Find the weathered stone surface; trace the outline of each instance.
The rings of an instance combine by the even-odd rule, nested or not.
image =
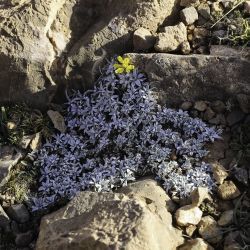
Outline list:
[[[208,193],[208,188],[203,187],[199,187],[197,188],[191,193],[192,205],[199,206],[200,206],[201,203],[206,199],[211,199],[210,195]]]
[[[191,6],[191,7],[186,8],[181,11],[180,14],[181,20],[185,23],[183,24],[189,25],[193,24],[197,19],[198,21],[198,14],[195,8]]]
[[[162,54],[128,54],[139,68],[147,72],[149,80],[158,91],[159,99],[163,102],[173,106],[178,106],[185,100],[193,101],[200,100],[206,100],[210,101],[235,99],[237,94],[250,94],[250,76],[249,72],[250,64],[250,60],[244,59],[237,57],[193,55],[184,56],[180,55]]]
[[[202,212],[198,207],[191,205],[187,205],[178,209],[175,214],[175,217],[178,225],[183,226],[193,225],[197,225],[200,221],[202,217]]]
[[[22,159],[24,155],[23,154],[22,152],[14,147],[8,146],[1,146],[0,149],[0,186],[4,184],[7,180],[7,177],[9,172],[12,167],[18,163],[18,161]]]
[[[5,229],[10,223],[11,220],[10,220],[8,216],[3,209],[1,205],[0,206],[0,228],[1,228]]]
[[[204,112],[206,110],[207,106],[206,102],[204,101],[197,101],[196,103],[195,101],[194,108],[195,109],[199,111]]]
[[[34,232],[32,231],[28,231],[28,232],[17,234],[15,241],[16,246],[19,247],[25,247],[29,245],[33,239],[34,237]]]
[[[224,211],[221,215],[219,220],[218,221],[218,225],[222,226],[226,226],[232,223],[233,222],[233,218],[234,210],[227,210],[229,211]]]
[[[25,101],[40,107],[45,106],[53,97],[59,83],[78,79],[79,84],[89,83],[92,79],[92,70],[98,60],[103,47],[107,54],[121,53],[125,52],[132,47],[132,32],[140,27],[147,28],[150,32],[155,32],[159,24],[172,15],[176,0],[165,0],[161,1],[153,0],[148,1],[142,0],[137,1],[129,0],[125,2],[121,0],[44,0],[20,1],[16,6],[4,3],[0,7],[0,45],[0,102],[19,101]],[[84,77],[77,77],[76,71]]]
[[[224,167],[219,163],[217,162],[215,162],[211,164],[212,169],[213,173],[213,176],[216,181],[218,184],[222,184],[224,180],[228,177],[228,173]]]
[[[239,190],[236,186],[232,181],[226,181],[218,187],[218,193],[221,199],[226,200],[231,200],[236,198],[241,194]]]
[[[9,217],[16,221],[20,223],[24,223],[28,221],[29,221],[30,216],[28,211],[25,205],[23,204],[18,204],[10,206],[7,210],[7,214],[8,212]]]
[[[215,243],[219,242],[222,238],[222,233],[220,227],[218,226],[216,221],[210,216],[206,216],[202,218],[198,226],[199,230],[199,234],[203,237],[202,238],[206,240],[210,243]]]
[[[133,40],[134,50],[139,51],[144,51],[154,47],[155,41],[155,37],[152,35],[150,31],[144,28],[140,28],[136,30],[133,35]]]
[[[195,239],[194,239],[187,241],[184,245],[177,249],[182,250],[213,250],[214,248],[212,247],[201,238],[197,238]]]
[[[196,229],[197,229],[197,226],[193,225],[190,225],[186,227],[185,230],[186,234],[191,237]]]
[[[240,94],[238,94],[237,97],[237,99],[239,103],[241,110],[245,113],[250,113],[250,95]]]
[[[168,26],[164,28],[164,32],[158,34],[157,39],[155,46],[155,50],[159,52],[168,52],[175,51],[180,49],[183,42],[187,41],[187,30],[185,25],[183,24],[185,23],[180,22],[180,23],[174,26]]]
[[[44,217],[41,223],[39,237],[36,246],[36,250],[51,249],[67,249],[71,250],[86,249],[143,249],[147,250],[154,249],[175,249],[184,242],[179,231],[175,230],[172,226],[170,221],[166,221],[157,214],[152,213],[148,208],[146,204],[140,201],[122,194],[106,193],[82,192],[77,196],[65,207],[58,211]]]
[[[130,197],[136,197],[144,201],[151,210],[151,211],[159,213],[166,214],[166,209],[170,212],[174,211],[176,206],[172,200],[169,197],[164,189],[158,184],[156,180],[152,178],[146,177],[147,178],[142,178],[142,179],[132,183],[128,184],[128,186],[121,188],[117,190],[119,193],[122,193]],[[171,216],[171,214],[167,213],[167,216]]]

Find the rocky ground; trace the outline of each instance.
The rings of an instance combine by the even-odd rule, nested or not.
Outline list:
[[[250,249],[250,194],[249,190],[250,178],[250,71],[250,2],[225,0],[214,1],[188,0],[138,1],[86,0],[74,1],[44,0],[27,1],[0,0],[0,99],[1,104],[0,123],[0,249],[70,249],[112,249],[115,244],[119,248],[132,249]],[[184,200],[171,194],[167,194],[150,175],[112,193],[103,193],[83,192],[69,202],[65,200],[53,207],[38,213],[31,213],[26,199],[32,192],[36,192],[39,170],[33,165],[28,153],[40,147],[53,133],[66,130],[63,119],[64,109],[62,103],[65,99],[64,90],[71,87],[83,89],[89,88],[105,58],[126,52],[137,67],[146,73],[156,92],[159,102],[188,111],[191,116],[200,118],[209,124],[223,129],[223,138],[208,146],[210,152],[204,160],[212,165],[214,178],[217,184],[215,192],[211,194],[206,188],[197,188],[189,198]],[[13,102],[30,104],[15,106]]]

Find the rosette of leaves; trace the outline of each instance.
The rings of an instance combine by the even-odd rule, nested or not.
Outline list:
[[[63,197],[71,198],[78,192],[83,190],[110,191],[121,186],[125,186],[128,182],[135,181],[138,177],[153,173],[169,193],[183,197],[187,196],[195,187],[204,186],[211,190],[214,186],[210,166],[201,160],[208,153],[204,148],[204,144],[218,138],[220,132],[208,126],[199,119],[190,117],[187,112],[172,109],[158,105],[146,76],[135,69],[131,71],[122,73],[118,72],[114,60],[103,69],[102,74],[93,89],[84,93],[76,92],[70,97],[67,104],[68,112],[65,118],[67,129],[66,133],[54,135],[52,139],[48,142],[34,155],[36,165],[40,167],[41,175],[37,197],[33,198],[33,210],[37,210],[45,207]]]

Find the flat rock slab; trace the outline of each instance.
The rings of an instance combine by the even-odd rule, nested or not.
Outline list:
[[[160,102],[162,102],[175,107],[185,100],[194,101],[201,99],[205,99],[209,101],[218,100],[227,100],[230,98],[236,98],[236,94],[243,94],[250,95],[250,76],[249,72],[250,66],[250,60],[242,57],[233,56],[229,57],[225,56],[215,56],[193,55],[183,56],[185,55],[176,55],[160,53],[144,54],[127,54],[133,61],[136,66],[147,73],[149,79],[158,94]]]

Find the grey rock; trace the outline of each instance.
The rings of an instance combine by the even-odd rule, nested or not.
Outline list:
[[[34,237],[34,233],[31,231],[27,231],[29,232],[18,234],[17,235],[15,241],[16,246],[19,247],[25,247],[29,245],[32,241]]]
[[[234,110],[228,114],[226,119],[229,126],[232,126],[242,121],[243,120],[245,115],[241,110],[236,109]]]
[[[207,105],[205,101],[197,101],[196,103],[195,101],[194,108],[195,109],[201,112],[205,111],[207,107]]]
[[[213,250],[214,248],[207,243],[201,238],[197,238],[189,240],[186,243],[179,248],[177,249],[182,250]]]
[[[207,3],[203,3],[201,4],[200,4],[198,8],[198,12],[201,16],[207,20],[211,19],[210,12],[210,8],[208,4]]]
[[[144,28],[140,28],[136,30],[133,35],[133,40],[134,50],[139,51],[144,51],[150,49],[154,47],[155,41],[156,40],[154,36],[152,35],[150,31]]]
[[[250,48],[248,47],[246,47],[243,49],[239,47],[234,47],[223,45],[212,45],[210,48],[210,55],[219,56],[224,56],[237,57],[248,58],[249,60],[250,56]]]
[[[215,112],[209,107],[208,107],[205,112],[204,115],[204,120],[208,121],[212,119],[215,115]]]
[[[221,215],[218,221],[218,225],[221,226],[226,226],[233,223],[233,220],[234,210],[227,210],[229,211],[224,211]]]
[[[197,19],[198,21],[198,14],[195,8],[191,6],[191,7],[186,8],[182,10],[181,9],[180,15],[181,19],[184,24],[189,25],[193,24]]]
[[[180,51],[181,49],[182,54],[186,55],[190,54],[191,50],[191,49],[190,45],[188,41],[184,41],[180,46]]]
[[[186,101],[182,103],[180,107],[182,110],[187,111],[191,109],[193,105],[192,102]]]
[[[66,129],[66,125],[64,119],[64,118],[58,111],[48,110],[47,113],[53,124],[55,128],[61,132],[61,133],[65,133]]]
[[[223,100],[227,100],[231,98],[235,100],[237,94],[250,94],[250,76],[249,71],[250,65],[250,61],[237,57],[230,57],[195,55],[189,55],[185,56],[168,54],[157,53],[155,54],[128,54],[136,65],[142,70],[146,71],[148,76],[149,80],[156,89],[160,101],[168,105],[179,107],[182,102],[186,100],[193,102],[196,100],[205,100],[210,101]],[[222,72],[228,72],[226,74]],[[211,108],[215,111],[213,107]]]
[[[51,214],[45,216],[41,222],[39,236],[36,245],[36,250],[49,249],[53,250],[66,249],[74,250],[81,249],[97,249],[101,250],[108,249],[141,249],[148,250],[152,249],[156,250],[165,249],[169,249],[173,250],[183,243],[183,239],[180,231],[173,228],[170,221],[165,216],[161,218],[157,211],[153,212],[148,208],[146,204],[139,199],[135,198],[130,198],[123,194],[111,193],[81,192],[63,208]]]
[[[4,229],[9,226],[9,225],[11,221],[7,214],[5,212],[1,205],[0,206],[0,228],[3,228]]]
[[[238,94],[237,97],[238,102],[242,111],[245,113],[250,113],[250,95],[240,94]]]
[[[247,169],[243,168],[238,168],[234,169],[233,173],[236,179],[244,185],[247,186],[248,184],[248,173]]]
[[[24,153],[22,152],[18,149],[12,146],[1,146],[0,149],[0,186],[2,186],[7,181],[9,172],[13,166],[14,166],[24,157]]]
[[[217,113],[224,113],[226,109],[226,105],[221,100],[217,100],[211,103],[211,105],[212,109]]]
[[[23,204],[16,204],[11,206],[7,209],[7,213],[9,216],[11,218],[16,221],[20,223],[24,223],[28,221],[29,221],[30,217],[29,213],[25,205]]]
[[[74,80],[75,85],[85,87],[92,82],[95,69],[99,66],[99,59],[104,59],[101,54],[103,48],[108,55],[121,54],[132,48],[132,32],[141,26],[155,33],[158,25],[168,18],[176,16],[176,0],[167,0],[159,1],[155,0],[145,1],[99,0],[69,0],[47,0],[21,1],[15,0],[19,5],[5,5],[0,10],[1,21],[0,26],[0,98],[1,102],[21,102],[25,101],[39,108],[45,107],[55,95],[61,83],[68,84]],[[77,79],[77,73],[83,75],[81,79]],[[57,96],[64,95],[60,91]]]
[[[217,114],[215,117],[209,120],[209,123],[213,125],[225,125],[226,123],[226,119],[224,115],[225,114]]]
[[[186,41],[187,41],[187,30],[185,25],[183,24],[185,23],[180,22],[180,23],[174,26],[168,26],[164,28],[164,32],[158,34],[157,39],[155,46],[154,46],[156,51],[161,52],[168,52],[175,51],[181,48],[181,44]]]
[[[199,4],[199,0],[181,0],[180,2],[180,6],[187,7],[191,6],[195,6]]]

